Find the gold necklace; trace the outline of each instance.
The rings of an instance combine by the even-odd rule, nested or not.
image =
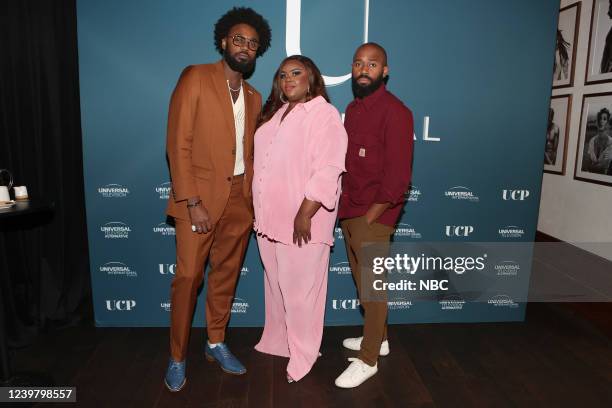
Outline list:
[[[241,80],[240,87],[238,89],[234,89],[230,86],[229,81],[230,80],[227,80],[228,88],[231,90],[229,91],[238,92],[241,90],[242,86],[242,82]]]

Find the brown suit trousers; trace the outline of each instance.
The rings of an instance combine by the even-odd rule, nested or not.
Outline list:
[[[232,182],[232,188],[228,202],[218,222],[214,224],[213,230],[205,234],[193,233],[190,221],[176,219],[177,252],[177,265],[176,274],[171,287],[171,356],[176,362],[185,360],[197,291],[203,281],[204,265],[207,257],[210,265],[206,298],[206,317],[208,338],[211,343],[223,342],[226,326],[229,319],[236,286],[253,222],[253,218],[250,207],[242,193],[243,176],[235,176]]]

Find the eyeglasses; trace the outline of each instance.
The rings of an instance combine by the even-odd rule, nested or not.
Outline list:
[[[235,46],[242,47],[246,44],[247,44],[249,50],[253,51],[257,51],[260,45],[258,41],[256,40],[248,39],[239,34],[235,34],[232,38],[232,42]]]

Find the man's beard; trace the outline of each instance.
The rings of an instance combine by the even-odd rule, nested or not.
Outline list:
[[[379,78],[373,79],[367,76],[362,75],[356,78],[354,76],[352,79],[352,89],[354,96],[361,99],[370,95],[376,91],[384,82],[384,77],[382,74]],[[366,85],[362,85],[357,82],[362,77],[370,78],[371,82]]]
[[[250,76],[253,72],[256,64],[256,60],[254,59],[243,62],[237,60],[229,54],[228,50],[226,49],[223,54],[224,60],[232,70],[238,72],[242,74],[246,77]]]

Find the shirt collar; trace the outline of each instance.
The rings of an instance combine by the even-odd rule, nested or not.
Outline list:
[[[355,98],[354,101],[356,105],[364,105],[366,109],[369,109],[375,105],[382,95],[386,93],[386,87],[384,82],[375,92],[363,98]]]
[[[320,95],[305,103],[301,104],[308,113],[311,110],[316,106],[322,103],[326,102],[323,96]]]
[[[309,101],[304,103],[300,103],[295,106],[294,109],[301,108],[302,108],[308,112],[318,105],[326,102],[325,98],[320,95],[316,97]],[[284,112],[287,108],[289,104],[288,102],[285,102],[281,108],[279,110]]]

